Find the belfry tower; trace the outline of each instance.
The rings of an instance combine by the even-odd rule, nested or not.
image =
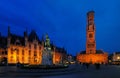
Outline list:
[[[95,54],[96,52],[96,47],[95,34],[95,30],[94,17],[94,11],[89,11],[87,14],[87,23],[86,36],[86,54]]]

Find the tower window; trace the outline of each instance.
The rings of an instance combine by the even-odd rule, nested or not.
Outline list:
[[[88,44],[88,48],[92,48],[96,45],[93,44]]]
[[[35,45],[34,43],[34,49],[38,48],[37,47],[36,43]]]
[[[90,50],[90,53],[92,53],[92,50]]]
[[[89,34],[89,38],[92,38],[93,36],[93,34]]]

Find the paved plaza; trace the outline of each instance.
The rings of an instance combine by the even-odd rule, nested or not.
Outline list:
[[[102,65],[101,64],[100,69],[96,69],[95,66],[91,65],[90,65],[88,69],[85,66],[81,65],[70,65],[69,68],[61,69],[51,69],[53,70],[49,69],[45,70],[39,69],[19,69],[14,66],[4,66],[0,67],[0,78],[120,78],[120,66],[118,65],[106,65],[108,66]]]

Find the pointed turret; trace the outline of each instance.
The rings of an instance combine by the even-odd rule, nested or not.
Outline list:
[[[11,37],[10,33],[11,35],[10,30],[10,26],[8,26],[8,34],[7,43],[7,47],[11,46],[10,45]]]
[[[28,42],[28,38],[27,29],[26,30],[24,33],[25,45],[26,46]]]

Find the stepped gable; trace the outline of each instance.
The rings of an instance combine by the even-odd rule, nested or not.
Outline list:
[[[41,42],[39,38],[34,30],[32,30],[28,37],[28,41],[30,42],[34,42],[32,41],[37,40],[40,44]]]

